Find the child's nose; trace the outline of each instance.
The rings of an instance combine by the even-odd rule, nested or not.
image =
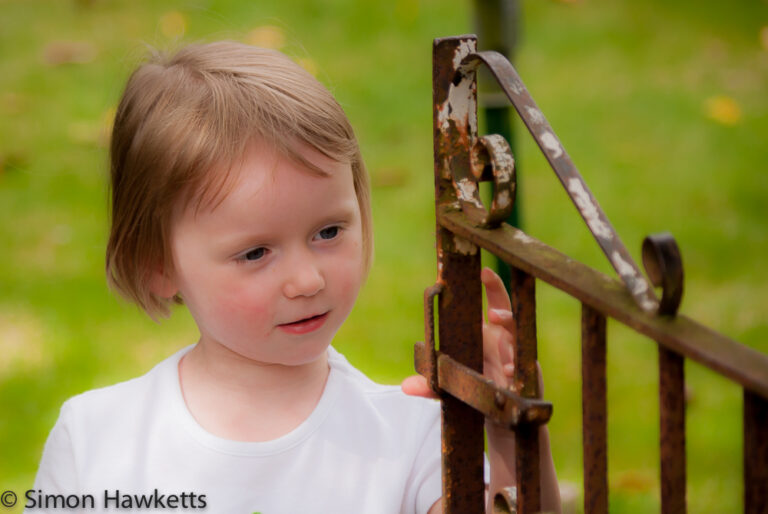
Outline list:
[[[302,296],[309,297],[313,296],[321,291],[325,286],[325,281],[323,275],[318,267],[313,263],[305,263],[296,266],[294,269],[289,272],[289,276],[284,285],[284,295],[289,298],[294,298]]]

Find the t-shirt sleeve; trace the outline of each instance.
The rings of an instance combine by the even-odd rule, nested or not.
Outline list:
[[[403,512],[415,512],[419,514],[425,514],[434,503],[441,497],[442,491],[441,469],[440,416],[439,401],[425,400],[422,420],[423,434],[418,443],[419,444],[409,482],[410,494],[406,496]]]
[[[71,412],[66,402],[60,412],[59,417],[48,437],[44,447],[42,456],[35,480],[34,489],[40,490],[45,494],[62,494],[66,495],[78,493],[78,482],[70,433],[71,427],[69,420]],[[38,508],[34,512],[41,512]]]

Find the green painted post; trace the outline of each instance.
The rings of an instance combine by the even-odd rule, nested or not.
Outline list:
[[[518,0],[474,0],[474,24],[478,39],[479,50],[494,50],[504,55],[514,63],[514,56],[520,32],[520,6]],[[485,134],[501,134],[508,140],[516,161],[517,179],[517,193],[513,212],[507,221],[510,225],[521,228],[520,209],[520,167],[515,143],[512,120],[515,114],[507,98],[486,68],[482,68],[478,78],[479,95],[478,100],[485,117]],[[509,289],[510,271],[507,265],[494,256],[495,263],[494,267]]]

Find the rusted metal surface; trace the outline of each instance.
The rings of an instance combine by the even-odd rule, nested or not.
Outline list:
[[[438,212],[438,223],[454,233],[497,255],[512,266],[517,267],[550,284],[606,315],[619,321],[662,345],[668,349],[702,364],[763,397],[768,397],[768,355],[740,344],[682,315],[672,318],[660,316],[638,309],[622,283],[566,256],[554,249],[519,230],[504,224],[499,229],[491,230],[471,226],[460,211],[449,205],[441,205]]]
[[[485,511],[482,464],[483,416],[514,430],[516,485],[494,496],[493,509],[497,512],[538,512],[540,508],[539,426],[550,419],[553,406],[539,399],[536,332],[535,279],[542,279],[582,302],[582,345],[585,512],[608,512],[606,397],[606,317],[612,317],[659,344],[662,512],[685,512],[685,420],[683,358],[689,358],[744,386],[744,468],[746,513],[768,511],[768,357],[677,314],[683,291],[683,269],[679,249],[670,234],[650,235],[643,243],[643,263],[652,283],[662,289],[661,302],[638,268],[515,71],[501,54],[477,51],[474,35],[435,40],[433,50],[433,115],[438,276],[436,284],[425,291],[425,343],[415,344],[415,366],[442,400],[444,512],[465,514]],[[575,261],[521,231],[502,223],[514,203],[516,187],[514,160],[506,140],[496,135],[477,137],[477,70],[482,63],[487,66],[523,120],[621,280],[617,280]],[[482,376],[482,315],[479,247],[490,251],[511,266],[510,291],[515,323],[514,372],[510,389],[500,388]],[[493,181],[493,199],[488,210],[479,198],[479,181]],[[438,344],[435,348],[434,297],[438,297]]]
[[[588,305],[582,304],[581,330],[582,348],[582,425],[584,484],[584,512],[592,514],[603,514],[608,512],[607,449],[606,359],[606,318]]]
[[[517,489],[514,487],[505,487],[496,493],[494,497],[493,510],[494,514],[517,514]]]
[[[460,67],[461,75],[474,78],[477,69],[482,63],[488,67],[506,94],[558,177],[597,242],[641,309],[648,311],[656,310],[658,302],[652,289],[625,247],[549,124],[531,96],[511,63],[500,53],[492,51],[472,53],[463,59]]]
[[[659,346],[659,393],[660,415],[660,463],[662,514],[674,514],[686,512],[686,463],[685,420],[684,359],[678,354]]]
[[[509,429],[526,424],[539,425],[548,422],[552,413],[552,407],[551,403],[540,400],[521,397],[509,390],[496,386],[493,381],[457,362],[444,353],[437,358],[439,382],[439,388],[456,398],[460,399],[493,421]]]
[[[535,278],[521,270],[511,266],[510,295],[512,310],[515,322],[514,327],[515,344],[513,349],[515,368],[513,378],[513,387],[522,397],[539,398],[537,362],[536,308],[535,297]],[[515,429],[517,500],[518,513],[525,514],[539,512],[541,503],[540,486],[539,427],[528,424]]]
[[[512,212],[514,205],[516,185],[515,164],[508,142],[500,135],[489,135],[477,139],[470,153],[470,161],[473,180],[463,179],[455,184],[457,188],[457,196],[466,214],[471,217],[472,222],[480,226],[490,227],[496,226],[507,219]],[[486,211],[481,201],[477,184],[481,180],[493,180],[493,196],[490,210]]]
[[[433,113],[435,169],[435,190],[436,206],[444,198],[456,199],[452,178],[453,174],[469,178],[472,174],[470,160],[471,134],[476,134],[476,87],[473,78],[457,85],[453,85],[454,65],[475,49],[475,40],[471,37],[436,40],[433,47]],[[438,329],[439,349],[460,363],[477,372],[482,372],[482,308],[480,275],[480,253],[474,245],[437,226],[438,283],[444,285],[438,303],[439,325]],[[484,420],[482,415],[458,399],[446,394],[441,401],[442,411],[443,512],[453,514],[477,513],[485,511],[485,490],[483,476]],[[456,87],[467,89],[457,94]]]
[[[768,512],[768,400],[745,389],[744,394],[744,510],[745,514],[764,514]]]
[[[415,370],[426,378],[431,389],[434,393],[439,393],[436,355],[434,331],[434,299],[443,291],[443,284],[437,283],[425,289],[424,296],[425,336],[425,342],[417,342],[415,346]]]
[[[432,390],[439,394],[445,392],[467,404],[494,422],[509,429],[522,424],[544,424],[550,419],[552,412],[552,404],[542,400],[525,398],[516,394],[510,389],[499,387],[481,374],[461,364],[448,356],[430,349],[430,345],[418,341],[415,345],[415,369],[429,381],[434,369],[435,385]]]

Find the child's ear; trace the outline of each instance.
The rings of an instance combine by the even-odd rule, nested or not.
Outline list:
[[[151,271],[149,279],[149,288],[152,293],[159,297],[169,299],[175,296],[178,292],[178,288],[170,275],[161,267],[158,267]]]

